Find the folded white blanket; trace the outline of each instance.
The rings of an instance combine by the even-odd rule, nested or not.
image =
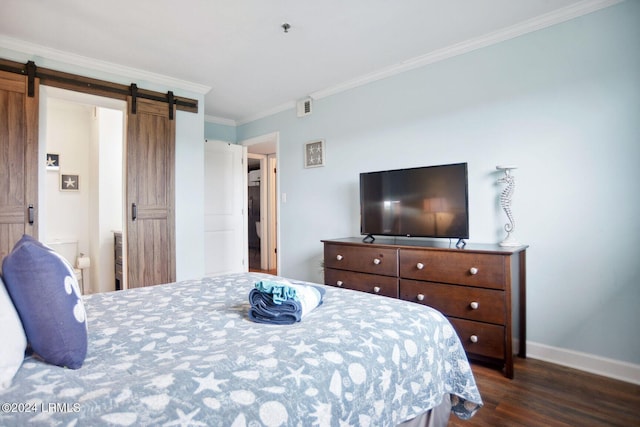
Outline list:
[[[305,285],[300,285],[291,283],[288,286],[296,291],[296,296],[301,305],[302,312],[301,316],[302,318],[307,314],[317,307],[321,302],[323,296],[319,290],[319,289],[313,286]]]

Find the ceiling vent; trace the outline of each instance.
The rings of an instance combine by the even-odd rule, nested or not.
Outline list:
[[[297,115],[298,117],[302,117],[310,115],[312,112],[312,99],[309,97],[301,99],[297,103]]]

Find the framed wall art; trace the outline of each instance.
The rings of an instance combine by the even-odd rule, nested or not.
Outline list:
[[[60,174],[60,191],[79,191],[79,175],[75,174]]]
[[[55,171],[59,170],[60,165],[59,162],[59,154],[47,153],[46,158],[46,164],[47,170],[50,170]]]
[[[325,140],[315,140],[305,143],[304,150],[304,167],[308,168],[324,166],[325,164]]]

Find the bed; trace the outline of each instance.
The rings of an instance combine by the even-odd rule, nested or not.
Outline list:
[[[46,364],[34,357],[26,357],[8,389],[0,392],[0,425],[78,425],[253,426],[389,426],[429,422],[430,416],[445,416],[444,425],[450,413],[467,420],[481,407],[482,401],[461,343],[447,319],[437,311],[419,304],[326,286],[322,304],[292,326],[254,323],[248,319],[248,294],[258,280],[279,278],[256,273],[240,273],[82,297],[88,325],[88,352],[80,369],[67,369]]]

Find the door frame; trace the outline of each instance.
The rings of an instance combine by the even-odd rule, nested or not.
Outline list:
[[[239,142],[239,144],[247,147],[248,156],[251,153],[264,154],[265,158],[261,165],[261,170],[266,171],[268,168],[268,173],[264,172],[260,179],[264,182],[273,183],[275,188],[272,187],[266,191],[261,199],[261,213],[266,213],[266,224],[261,224],[262,231],[262,235],[266,237],[267,245],[266,249],[261,252],[261,265],[266,266],[265,270],[281,270],[279,249],[280,233],[279,225],[280,200],[276,195],[280,186],[279,175],[269,166],[279,161],[279,132],[276,131],[271,133],[247,139]],[[245,212],[248,208],[248,202],[245,197]],[[261,248],[265,246],[261,244]],[[246,244],[248,247],[248,240]]]
[[[278,234],[278,219],[277,215],[278,211],[277,201],[278,203],[277,191],[278,187],[277,182],[277,158],[276,154],[269,154],[267,157],[267,177],[268,182],[267,195],[267,213],[268,217],[267,224],[269,228],[266,235],[269,237],[269,252],[267,257],[269,269],[277,268],[277,241],[276,237]]]
[[[260,270],[269,270],[270,266],[268,256],[271,252],[272,248],[270,236],[268,232],[268,226],[269,216],[267,210],[270,204],[269,204],[267,199],[268,195],[268,189],[269,185],[267,175],[268,177],[267,168],[268,168],[267,155],[247,152],[247,158],[250,159],[259,160],[260,166],[260,236],[262,236],[260,239]],[[248,199],[244,201],[248,204]],[[248,208],[244,210],[248,212]]]

